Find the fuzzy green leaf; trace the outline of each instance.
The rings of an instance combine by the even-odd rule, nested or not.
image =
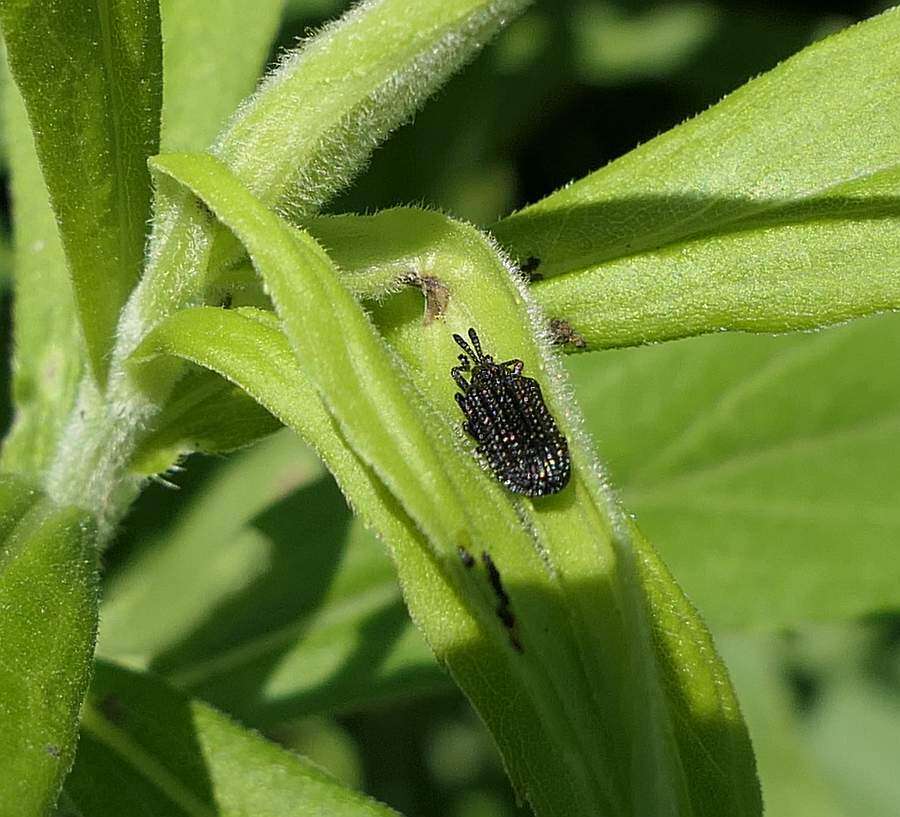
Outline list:
[[[74,289],[78,315],[95,377],[104,380],[119,312],[138,278],[143,264],[146,227],[150,214],[150,182],[145,160],[158,149],[161,96],[161,47],[158,3],[154,0],[85,0],[75,3],[53,0],[44,3],[10,2],[0,3],[0,20],[12,74],[24,98],[44,176],[57,219]]]
[[[424,100],[529,2],[525,0],[422,0],[412,6],[404,0],[378,0],[357,5],[289,55],[236,114],[211,149],[262,200],[279,208],[310,212],[346,185],[388,133],[411,117]],[[148,249],[148,268],[122,324],[116,361],[125,360],[152,326],[176,310],[220,294],[216,276],[225,275],[241,249],[198,208],[195,200],[163,176],[157,182],[155,208],[157,216]]]
[[[82,733],[76,762],[65,788],[68,813],[110,817],[136,813],[156,817],[304,817],[318,814],[339,817],[389,817],[396,812],[348,789],[308,761],[247,730],[205,704],[189,700],[154,677],[131,672],[111,664],[99,662],[82,721]]]
[[[900,306],[900,145],[895,135],[900,117],[900,11],[892,10],[811,46],[695,118],[640,147],[606,167],[498,223],[493,232],[518,258],[538,257],[542,278],[532,289],[550,318],[566,319],[594,347],[623,346],[730,329],[773,333],[821,326]]]
[[[617,486],[692,598],[717,628],[752,627],[780,628],[811,619],[854,617],[900,605],[900,569],[894,544],[900,536],[900,484],[896,464],[900,455],[900,360],[890,351],[900,347],[900,317],[886,314],[817,333],[775,338],[743,335],[709,337],[572,358],[568,364],[595,437],[601,441]]]
[[[160,4],[163,38],[163,91],[161,149],[165,151],[201,150],[207,147],[243,98],[253,90],[276,32],[285,0],[223,0],[193,0],[187,4],[180,0],[163,0]]]
[[[82,340],[73,304],[72,289],[54,215],[50,205],[22,98],[3,66],[3,120],[11,177],[10,191],[13,214],[14,268],[12,397],[15,410],[13,426],[1,446],[0,465],[5,470],[39,477],[49,464],[59,436],[73,402],[83,367]]]
[[[376,696],[385,697],[397,689],[396,676],[415,685],[431,685],[436,677],[423,659],[415,636],[406,633],[398,640],[396,655],[386,656],[383,673],[373,661],[354,677],[310,678],[311,684],[278,669],[312,663],[336,669],[351,654],[363,631],[372,637],[400,632],[395,595],[369,537],[359,530],[353,535],[347,573],[335,577],[335,586],[321,607],[293,588],[295,618],[288,622],[275,610],[281,632],[266,639],[266,619],[250,613],[233,621],[242,642],[233,650],[221,650],[216,604],[262,603],[253,592],[241,593],[242,582],[255,580],[259,557],[265,552],[286,559],[312,557],[287,552],[281,530],[263,510],[272,497],[297,483],[296,461],[283,479],[270,483],[258,478],[253,483],[264,492],[247,494],[241,482],[226,488],[224,508],[214,501],[213,528],[201,508],[189,518],[186,530],[167,545],[156,548],[111,591],[101,651],[133,663],[158,667],[182,686],[207,692],[218,702],[232,704],[259,723],[279,715],[342,706],[367,699],[366,679]],[[216,371],[252,395],[276,417],[311,442],[368,521],[380,531],[389,531],[392,546],[404,545],[415,556],[419,533],[345,443],[305,376],[273,315],[248,309],[228,311],[212,308],[198,308],[177,313],[157,328],[139,349],[134,362],[150,370],[161,355],[173,355]],[[198,565],[221,562],[221,568],[209,574],[206,594],[186,594],[180,584],[186,576],[183,559]],[[277,595],[289,592],[297,576],[281,569],[262,588]],[[225,678],[236,675],[239,688],[256,689],[253,700],[237,701]],[[285,466],[273,468],[267,457],[258,462],[251,452],[251,470],[261,468],[277,477]],[[173,593],[177,599],[166,615],[159,612],[160,593]],[[358,581],[360,566],[368,578],[381,578],[376,587]],[[300,460],[300,473],[307,480],[309,461]],[[302,570],[311,592],[320,589]],[[261,690],[258,685],[269,678],[275,683]],[[411,655],[416,665],[410,674],[407,661]],[[297,639],[309,628],[309,641]],[[232,495],[245,494],[242,502]],[[292,533],[291,545],[299,547]]]
[[[209,453],[225,453],[248,445],[282,427],[280,422],[243,391],[212,373],[195,369],[179,380],[150,433],[141,439],[131,464],[132,472],[149,475],[162,472],[185,455],[199,451]]]
[[[404,0],[379,0],[357,6],[284,61],[237,114],[212,149],[259,199],[270,205],[306,213],[322,204],[363,166],[375,146],[392,130],[408,120],[420,105],[503,26],[526,7],[530,0],[421,0],[413,5]]]
[[[0,812],[11,817],[33,817],[50,812],[74,756],[79,712],[90,676],[97,619],[96,529],[84,513],[75,509],[59,510],[17,479],[3,475],[0,479],[0,602]]]
[[[15,528],[22,517],[39,499],[40,495],[36,487],[27,479],[19,475],[4,473],[0,475],[0,537],[6,540]]]
[[[710,338],[571,359],[568,364],[595,438],[600,440],[618,486],[686,588],[717,629],[750,625],[778,628],[811,618],[856,616],[897,606],[900,577],[890,544],[897,535],[900,482],[894,477],[898,440],[894,420],[900,400],[900,364],[884,351],[900,343],[897,319],[887,316],[820,333],[778,338],[739,336]],[[436,268],[429,260],[441,235],[415,219],[415,210],[385,211],[374,217],[344,216],[314,218],[307,225],[342,269],[344,280],[360,298],[380,300],[389,292],[406,288],[420,306],[408,284],[422,285]],[[849,541],[859,550],[859,568],[846,571],[844,549]],[[808,467],[813,457],[822,467]]]
[[[396,352],[388,350],[322,250],[306,235],[293,230],[245,190],[224,166],[205,156],[170,156],[154,159],[155,168],[186,184],[240,238],[264,280],[284,326],[287,343],[337,424],[328,437],[347,446],[371,467],[359,474],[359,460],[328,462],[352,500],[393,548],[407,602],[438,656],[446,663],[495,733],[514,783],[541,814],[591,814],[602,808],[624,813],[759,814],[759,802],[749,745],[724,672],[705,630],[649,548],[631,529],[597,480],[593,457],[577,435],[571,408],[557,392],[555,367],[534,341],[521,295],[483,235],[434,214],[412,214],[412,221],[431,218],[455,251],[453,258],[434,254],[456,295],[454,329],[474,320],[517,352],[543,384],[549,405],[570,437],[575,470],[570,490],[540,503],[512,500],[458,442],[447,362],[454,359],[453,344],[444,325],[432,321],[427,332],[404,298],[380,310],[379,320]],[[497,613],[498,590],[459,560],[458,549],[464,545],[477,552],[490,550],[515,613],[514,626]],[[169,339],[141,350],[141,379],[150,390],[166,368],[153,360]],[[403,503],[402,511],[382,492],[385,486]],[[249,354],[260,357],[260,343]]]

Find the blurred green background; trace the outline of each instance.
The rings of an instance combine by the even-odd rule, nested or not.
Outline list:
[[[380,645],[389,644],[403,670],[362,692],[351,678],[342,688],[308,649],[293,666],[296,673],[321,671],[332,683],[326,695],[312,681],[287,704],[270,706],[283,664],[266,676],[265,706],[246,703],[252,683],[236,673],[218,685],[202,678],[202,668],[246,635],[291,630],[300,641],[328,586],[354,559],[392,580],[377,545],[352,526],[338,492],[283,433],[257,452],[227,459],[193,456],[171,480],[180,490],[151,483],[105,559],[110,602],[103,618],[102,652],[146,664],[290,746],[409,816],[492,817],[528,813],[516,805],[488,736],[461,696],[429,664],[418,642],[403,635],[405,616],[392,594],[372,625],[380,636],[352,657],[377,665]],[[887,7],[872,2],[650,2],[540,1],[377,152],[369,168],[330,210],[367,212],[398,203],[421,203],[485,225],[606,163],[714,103],[729,91],[816,40]],[[822,598],[819,615],[806,617],[782,597],[778,627],[753,611],[751,601],[706,596],[700,551],[715,552],[717,532],[705,521],[685,521],[645,504],[634,490],[639,519],[710,622],[734,678],[756,747],[768,817],[886,817],[900,813],[900,616],[890,611],[897,592],[848,600]],[[648,430],[672,422],[673,397],[654,394],[653,378],[602,388],[597,372],[611,372],[627,356],[643,355],[640,366],[668,366],[665,349],[584,355],[570,364],[592,432],[627,500],[637,447],[629,445],[628,421]],[[173,634],[151,588],[169,581],[152,554],[173,542],[209,559],[209,576],[200,580],[188,630]],[[332,0],[289,0],[272,58],[349,4]],[[739,361],[747,343],[781,354],[795,339],[707,339],[672,346],[692,359],[732,342]],[[9,350],[9,204],[4,202],[0,270],[2,349]],[[727,382],[714,365],[691,371],[709,393],[706,410],[721,408]],[[794,521],[782,544],[788,548],[808,547],[811,573],[821,532]],[[248,575],[266,590],[266,608],[240,606]],[[896,469],[877,475],[888,502],[900,496]],[[4,383],[0,423],[9,424],[8,355],[4,351],[0,378]],[[893,547],[898,522],[892,519],[866,536]],[[755,558],[750,527],[742,563],[736,560],[729,582]],[[768,599],[755,574],[746,578],[743,594]],[[204,584],[215,588],[219,600],[203,607]],[[227,543],[239,541],[228,560],[215,560]],[[229,496],[260,494],[245,507]],[[615,398],[631,401],[624,407],[609,408]],[[259,531],[267,536],[268,547],[258,546]],[[683,539],[695,549],[686,557]]]

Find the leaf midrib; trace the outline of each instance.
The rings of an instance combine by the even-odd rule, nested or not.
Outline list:
[[[81,727],[126,762],[145,779],[181,808],[183,812],[191,817],[217,817],[218,811],[202,801],[175,775],[127,733],[109,722],[88,703],[82,713]]]
[[[167,679],[176,686],[190,688],[206,682],[282,647],[292,644],[302,635],[308,636],[342,624],[362,613],[377,610],[387,602],[400,599],[400,595],[395,581],[391,580],[369,588],[365,592],[343,600],[339,603],[308,611],[305,617],[284,627],[248,639],[230,649],[219,652],[208,658],[178,668],[167,674]]]
[[[663,474],[653,480],[642,484],[634,482],[635,488],[625,488],[630,500],[645,502],[663,497],[674,488],[690,486],[692,482],[712,476],[729,474],[783,452],[794,450],[800,452],[807,451],[814,452],[821,451],[823,444],[847,441],[872,434],[881,436],[887,431],[900,432],[900,409],[882,414],[875,423],[870,418],[844,427],[802,437],[795,437],[789,440],[777,440],[771,444],[737,452],[732,456],[685,470],[674,478]],[[677,497],[679,502],[685,502],[685,497]],[[853,510],[858,513],[858,507]]]
[[[703,216],[716,207],[717,201],[713,199],[681,220],[669,223],[658,242],[649,241],[627,252],[616,246],[622,239],[613,242],[614,248],[606,254],[601,247],[569,258],[564,268],[553,269],[544,282],[538,281],[533,286],[539,288],[558,279],[593,271],[632,258],[663,252],[670,252],[689,244],[700,243],[721,236],[791,226],[795,227],[825,221],[857,221],[890,218],[882,209],[876,209],[871,216],[865,217],[860,213],[828,217],[810,215],[793,218],[763,218],[768,214],[776,214],[782,211],[788,216],[792,208],[822,199],[825,205],[828,197],[844,186],[856,183],[886,171],[896,171],[900,166],[892,163],[855,178],[845,179],[805,195],[790,199],[760,200],[747,200],[739,212],[726,215],[711,224],[703,221]],[[566,220],[578,209],[577,205],[562,209],[559,232],[563,231]],[[673,233],[681,226],[699,223],[703,225]],[[606,206],[614,207],[615,199],[603,201]],[[552,252],[545,262],[545,266],[552,264]],[[896,218],[900,218],[900,201],[898,201],[898,210]],[[860,196],[860,205],[866,200]]]

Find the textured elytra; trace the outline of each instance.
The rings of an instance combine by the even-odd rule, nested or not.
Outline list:
[[[454,395],[466,419],[464,429],[477,443],[477,450],[500,482],[512,492],[528,496],[537,497],[556,493],[563,489],[570,479],[571,467],[567,443],[546,406],[538,382],[522,374],[524,363],[516,359],[496,363],[491,356],[483,353],[477,333],[471,327],[468,332],[470,344],[456,333],[453,337],[464,353],[459,355],[460,365],[451,369],[451,375],[461,391]]]

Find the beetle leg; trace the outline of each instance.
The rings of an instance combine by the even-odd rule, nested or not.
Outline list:
[[[453,367],[451,370],[451,375],[457,385],[463,392],[467,392],[470,387],[470,383],[464,378],[463,372],[466,370],[462,367]],[[463,396],[458,393],[457,394],[457,399]]]
[[[502,367],[507,368],[512,370],[515,375],[520,375],[524,368],[524,362],[518,359],[512,359],[498,364]]]

